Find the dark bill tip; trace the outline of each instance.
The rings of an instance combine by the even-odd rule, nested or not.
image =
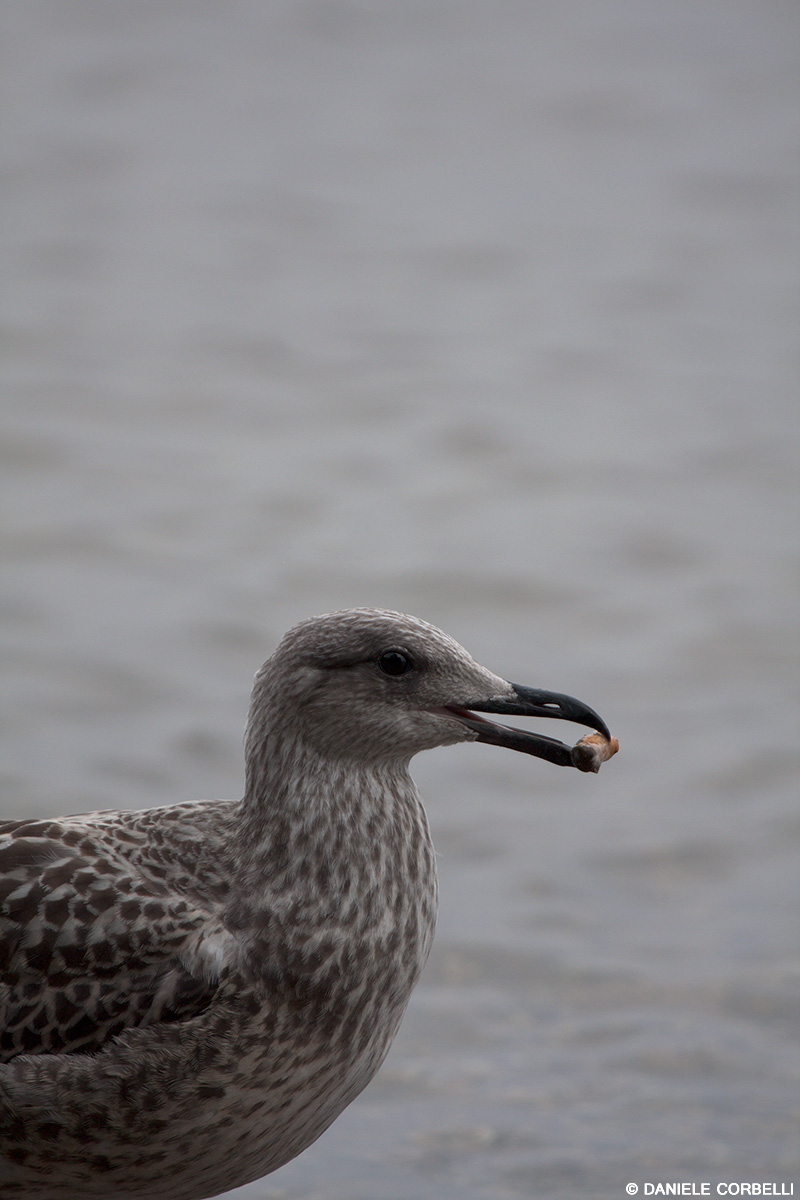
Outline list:
[[[482,719],[477,713],[554,718],[578,723],[593,728],[609,741],[611,736],[606,724],[592,708],[575,698],[565,694],[530,688],[523,685],[511,684],[516,696],[500,697],[470,705],[466,708],[450,708],[451,712],[477,733],[477,741],[501,746],[537,756],[560,766],[575,766],[571,747],[554,738],[521,729],[511,728]]]
[[[594,729],[610,741],[610,732],[605,722],[591,707],[569,695],[532,688],[511,683],[520,701],[519,708],[511,700],[511,707],[492,711],[505,711],[513,715],[525,715],[556,718],[582,724]],[[478,711],[491,711],[487,708]]]

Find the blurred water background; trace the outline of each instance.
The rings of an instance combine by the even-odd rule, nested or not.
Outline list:
[[[442,626],[501,675],[578,695],[606,716],[622,751],[596,778],[481,745],[452,748],[416,760],[440,856],[441,916],[435,951],[380,1077],[314,1147],[282,1171],[235,1193],[239,1200],[605,1200],[647,1180],[800,1180],[798,1045],[797,603],[798,85],[799,8],[782,0],[608,0],[554,4],[516,0],[139,0],[6,0],[2,7],[3,177],[2,703],[4,812],[11,817],[242,794],[241,737],[252,675],[286,627],[309,614],[357,604],[403,608]]]

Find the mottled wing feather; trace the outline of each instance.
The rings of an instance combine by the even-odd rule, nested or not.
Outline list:
[[[125,1028],[185,1018],[201,1012],[216,990],[215,982],[189,970],[181,956],[210,919],[159,881],[142,877],[125,861],[85,834],[75,844],[74,829],[55,821],[0,823],[0,1062],[24,1053],[94,1051]]]

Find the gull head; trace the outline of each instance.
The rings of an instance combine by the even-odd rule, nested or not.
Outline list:
[[[465,741],[479,741],[519,750],[564,765],[571,765],[569,748],[552,738],[526,730],[512,729],[478,715],[484,713],[556,718],[582,723],[609,737],[605,723],[591,708],[569,696],[511,683],[477,663],[459,643],[431,624],[412,616],[387,610],[356,608],[313,617],[291,628],[256,676],[246,736],[247,762],[294,743],[324,758],[378,765],[392,763],[405,765],[418,751]]]

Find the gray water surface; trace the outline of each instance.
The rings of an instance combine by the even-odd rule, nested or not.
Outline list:
[[[3,7],[3,183],[2,702],[4,810],[11,817],[242,794],[241,737],[252,675],[285,628],[306,615],[354,604],[403,608],[442,626],[490,668],[516,681],[573,693],[599,709],[621,741],[620,755],[593,778],[484,745],[423,754],[415,763],[440,855],[441,915],[435,948],[395,1046],[377,1080],[312,1149],[278,1173],[235,1194],[241,1200],[612,1200],[636,1181],[768,1180],[800,1186],[798,999],[797,579],[798,8],[778,0],[563,3],[332,0],[328,2],[10,0]]]

